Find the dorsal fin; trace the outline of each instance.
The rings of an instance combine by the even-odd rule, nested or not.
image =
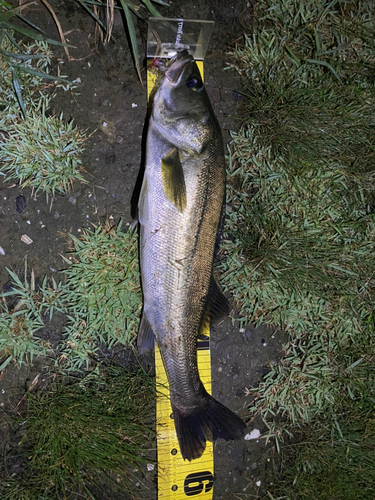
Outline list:
[[[177,148],[173,148],[161,159],[161,173],[165,195],[176,207],[182,214],[186,206],[186,186],[181,162],[179,156],[179,152]]]

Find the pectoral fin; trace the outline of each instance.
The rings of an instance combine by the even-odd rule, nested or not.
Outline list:
[[[182,214],[186,206],[186,188],[183,170],[179,156],[178,148],[173,148],[161,159],[161,171],[164,191],[166,196],[176,207]]]
[[[149,217],[149,211],[147,185],[147,178],[145,174],[143,181],[139,197],[137,213],[137,220],[133,221],[132,228],[137,226],[138,221],[142,226],[148,221]]]

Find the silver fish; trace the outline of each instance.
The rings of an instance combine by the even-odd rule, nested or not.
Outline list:
[[[154,96],[146,143],[146,165],[138,206],[140,229],[140,261],[144,305],[138,340],[139,353],[154,346],[154,337],[160,348],[170,387],[170,400],[181,453],[184,459],[192,460],[201,456],[208,440],[223,438],[227,440],[242,438],[245,425],[239,417],[207,393],[200,379],[197,366],[196,339],[206,318],[214,319],[229,312],[229,305],[213,278],[213,264],[215,247],[225,194],[225,161],[221,131],[213,111],[197,65],[188,51],[181,51],[167,67],[159,87]]]

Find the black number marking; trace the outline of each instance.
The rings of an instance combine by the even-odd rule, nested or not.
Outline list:
[[[213,476],[211,472],[207,471],[203,471],[201,472],[193,473],[186,476],[184,483],[184,492],[186,496],[192,496],[197,495],[203,492],[207,493],[212,489],[213,485]]]
[[[210,346],[209,340],[199,340],[198,338],[197,345],[197,350],[209,350]]]

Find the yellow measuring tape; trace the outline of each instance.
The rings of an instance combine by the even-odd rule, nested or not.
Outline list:
[[[156,380],[158,387],[157,402],[157,444],[158,466],[158,498],[165,500],[182,500],[188,497],[193,497],[205,500],[212,500],[214,475],[213,458],[213,442],[207,442],[205,451],[201,457],[190,462],[182,458],[176,434],[170,401],[169,387],[159,348],[155,346],[155,357]],[[198,339],[197,346],[198,367],[201,380],[208,393],[211,394],[211,366],[209,342],[209,325],[207,324],[201,333],[202,338]],[[156,81],[155,73],[147,69],[147,89],[149,98]],[[197,64],[203,78],[203,62],[197,60]]]

